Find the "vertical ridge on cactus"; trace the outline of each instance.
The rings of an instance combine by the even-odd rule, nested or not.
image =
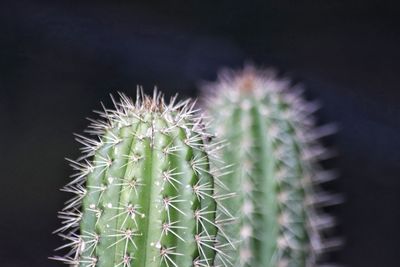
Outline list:
[[[232,256],[233,266],[269,267],[300,266],[318,266],[321,253],[340,244],[339,240],[325,238],[324,230],[334,225],[334,219],[322,212],[321,207],[338,202],[337,196],[326,194],[316,185],[331,177],[319,166],[318,161],[325,158],[329,153],[318,143],[317,138],[330,132],[333,127],[316,128],[312,113],[316,110],[317,106],[302,99],[300,90],[292,87],[289,82],[278,78],[272,71],[257,69],[249,65],[242,71],[227,71],[221,74],[217,82],[207,84],[204,89],[207,111],[218,139],[226,139],[229,144],[222,151],[222,157],[225,163],[234,165],[233,171],[226,175],[226,187],[239,195],[225,204],[237,220],[235,224],[228,225],[225,231],[237,244],[237,251],[226,250],[225,253]]]
[[[72,177],[72,181],[62,190],[76,194],[59,214],[63,225],[56,232],[68,242],[59,249],[70,247],[71,251],[65,256],[52,258],[73,266],[86,267],[122,267],[129,266],[155,267],[216,266],[213,261],[217,258],[228,266],[229,259],[219,248],[231,245],[228,237],[224,236],[223,223],[217,219],[221,215],[228,216],[220,200],[221,196],[226,196],[218,175],[219,169],[210,165],[210,158],[216,157],[214,146],[207,143],[208,135],[205,130],[202,119],[194,108],[194,103],[189,101],[175,103],[176,97],[171,99],[170,105],[165,103],[161,94],[155,92],[152,98],[139,92],[135,103],[121,93],[121,102],[114,101],[115,110],[107,109],[99,113],[103,120],[93,120],[88,130],[90,134],[97,136],[94,140],[77,134],[77,141],[83,145],[82,152],[85,154],[76,161],[69,160],[72,166],[77,172]]]

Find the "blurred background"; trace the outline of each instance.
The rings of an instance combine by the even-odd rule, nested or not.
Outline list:
[[[340,179],[327,185],[327,189],[343,193],[347,199],[344,204],[331,210],[339,220],[338,233],[346,238],[346,246],[339,252],[332,254],[332,259],[344,265],[357,267],[398,266],[400,231],[400,91],[399,84],[400,62],[400,28],[396,27],[397,13],[394,5],[387,1],[369,0],[349,0],[301,1],[297,0],[247,1],[224,0],[206,1],[149,0],[141,1],[0,1],[0,8],[0,266],[62,266],[46,259],[62,241],[50,233],[61,224],[55,215],[69,195],[58,190],[68,181],[72,171],[63,157],[77,158],[79,145],[74,141],[72,132],[81,133],[89,122],[84,117],[95,117],[91,110],[100,108],[100,100],[110,107],[109,93],[120,91],[134,97],[137,83],[143,86],[149,94],[155,84],[168,96],[177,91],[182,97],[199,95],[198,84],[206,80],[215,80],[217,71],[222,67],[240,68],[247,61],[262,66],[274,66],[280,73],[305,86],[307,99],[320,100],[324,107],[318,112],[320,123],[336,122],[340,129],[336,135],[324,140],[327,145],[335,148],[338,156],[324,164],[340,171]]]

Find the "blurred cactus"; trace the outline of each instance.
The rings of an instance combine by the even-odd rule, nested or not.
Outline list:
[[[77,135],[77,141],[83,144],[83,156],[76,161],[71,161],[71,165],[77,172],[63,190],[75,194],[74,198],[67,202],[66,207],[58,214],[64,225],[56,231],[69,242],[60,249],[69,247],[73,249],[65,256],[52,258],[73,266],[98,267],[123,267],[128,266],[157,267],[214,266],[215,259],[221,262],[229,262],[219,248],[231,245],[220,242],[229,240],[225,237],[217,239],[217,235],[223,236],[222,222],[217,216],[228,216],[223,206],[218,203],[221,199],[225,200],[230,194],[223,194],[222,183],[218,180],[217,170],[210,168],[209,159],[214,157],[216,147],[206,143],[209,135],[205,133],[204,126],[192,102],[188,101],[175,104],[175,98],[167,105],[160,94],[155,93],[153,98],[139,94],[135,103],[122,94],[120,103],[115,102],[115,110],[104,109],[100,114],[104,121],[92,121],[88,133],[98,136],[97,140]]]
[[[339,245],[340,241],[324,238],[324,230],[334,225],[334,219],[322,212],[321,207],[326,205],[335,204],[339,199],[320,190],[317,184],[332,178],[331,173],[322,170],[317,162],[327,156],[327,151],[318,144],[317,139],[322,136],[331,132],[332,126],[316,128],[312,113],[316,110],[317,105],[305,102],[301,96],[301,91],[290,86],[290,82],[277,78],[272,71],[258,70],[253,67],[246,67],[242,72],[227,71],[222,74],[217,82],[206,84],[204,90],[206,101],[206,108],[217,136],[217,140],[226,139],[228,144],[222,151],[224,162],[234,165],[233,171],[226,175],[226,186],[238,196],[226,203],[226,208],[231,211],[237,220],[234,224],[230,224],[225,231],[227,235],[234,237],[234,241],[238,242],[237,251],[226,248],[225,253],[229,255],[234,266],[265,267],[298,267],[319,265],[319,255],[328,249]]]

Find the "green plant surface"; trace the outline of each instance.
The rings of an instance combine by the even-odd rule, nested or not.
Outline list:
[[[72,266],[87,267],[123,267],[127,266],[142,267],[158,267],[213,266],[216,258],[222,262],[229,262],[225,254],[221,253],[219,247],[231,246],[222,228],[224,222],[219,222],[217,216],[221,214],[228,215],[219,200],[228,197],[218,185],[222,185],[218,178],[218,169],[210,166],[210,158],[214,157],[216,146],[207,144],[208,135],[193,103],[189,101],[175,103],[175,98],[167,105],[160,94],[155,92],[152,98],[139,93],[135,103],[122,94],[120,103],[115,102],[115,110],[105,109],[99,114],[105,120],[93,121],[88,132],[98,137],[93,139],[78,135],[77,140],[83,144],[83,156],[76,161],[71,161],[72,167],[77,170],[72,182],[63,189],[76,195],[59,214],[64,224],[57,232],[70,242],[61,248],[71,247],[71,251],[65,256],[54,258]]]
[[[322,212],[321,207],[339,202],[339,197],[324,193],[318,186],[321,181],[330,179],[332,175],[320,167],[318,161],[328,156],[328,151],[321,147],[316,139],[332,131],[332,126],[316,128],[312,114],[316,109],[317,105],[304,101],[298,89],[292,87],[288,81],[277,78],[273,72],[266,70],[258,70],[253,67],[247,67],[241,71],[224,71],[217,82],[207,84],[204,89],[206,107],[218,140],[225,139],[229,145],[225,146],[222,151],[223,161],[234,166],[233,171],[225,176],[226,186],[238,196],[226,202],[226,206],[236,219],[235,224],[230,224],[225,231],[237,244],[237,251],[227,249],[225,253],[230,255],[234,266],[263,267],[289,267],[318,266],[323,252],[340,244],[339,240],[325,238],[325,231],[334,225],[333,218]]]

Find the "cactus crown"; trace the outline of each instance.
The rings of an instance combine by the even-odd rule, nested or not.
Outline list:
[[[256,69],[249,65],[242,72],[227,71],[222,74],[217,82],[206,85],[205,89],[206,105],[210,117],[214,119],[213,125],[217,136],[227,140],[231,144],[223,149],[223,161],[235,165],[233,171],[227,175],[227,186],[239,196],[227,202],[227,207],[234,212],[234,216],[238,218],[237,223],[228,227],[225,231],[238,243],[238,251],[226,251],[231,256],[235,266],[270,267],[281,266],[316,266],[320,254],[327,249],[338,244],[338,240],[325,240],[324,230],[334,225],[334,219],[321,211],[321,206],[337,202],[337,198],[322,192],[317,184],[332,177],[328,172],[322,170],[317,162],[327,156],[327,151],[319,145],[317,138],[333,130],[331,126],[319,128],[314,127],[315,121],[312,115],[317,106],[306,102],[301,96],[301,92],[292,87],[288,81],[277,78],[273,71]]]
[[[139,92],[135,103],[122,94],[119,104],[113,99],[115,110],[105,109],[99,113],[103,120],[93,120],[87,131],[98,138],[92,139],[77,134],[77,141],[83,145],[82,151],[84,155],[76,161],[70,160],[72,167],[77,171],[72,181],[62,190],[76,194],[59,214],[63,224],[56,232],[69,242],[60,248],[72,247],[70,251],[65,257],[53,257],[73,266],[100,267],[133,266],[154,267],[214,266],[215,259],[221,262],[230,262],[220,248],[228,245],[222,242],[229,242],[221,226],[225,221],[219,220],[219,216],[229,216],[220,200],[230,196],[223,193],[223,185],[218,177],[219,170],[210,166],[209,159],[215,157],[215,150],[218,145],[207,144],[208,137],[201,119],[194,108],[194,103],[190,101],[175,103],[176,97],[172,98],[169,104],[165,103],[161,94],[155,92],[153,97],[144,96]]]

